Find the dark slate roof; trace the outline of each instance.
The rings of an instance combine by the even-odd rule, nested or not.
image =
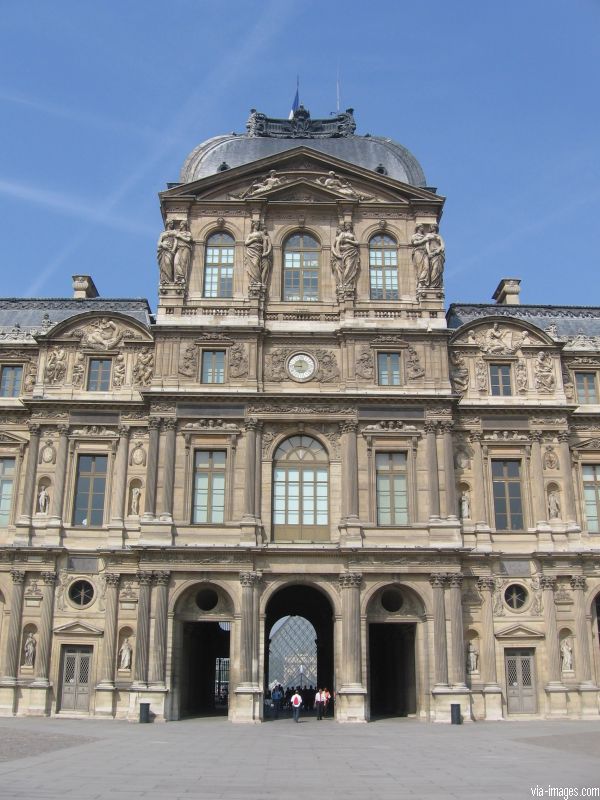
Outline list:
[[[449,329],[455,329],[482,318],[490,316],[499,316],[530,323],[545,331],[549,329],[553,336],[561,338],[571,339],[578,336],[591,337],[600,336],[600,307],[515,305],[477,304],[458,304],[452,303],[449,308],[447,314],[447,321]]]
[[[26,338],[36,333],[45,333],[58,323],[86,312],[96,312],[108,314],[116,312],[127,315],[149,328],[152,321],[149,303],[144,299],[105,299],[101,298],[87,299],[59,298],[22,299],[18,298],[0,298],[0,339],[5,340]],[[19,336],[19,331],[23,332],[23,337]]]

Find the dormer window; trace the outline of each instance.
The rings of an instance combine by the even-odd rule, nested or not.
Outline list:
[[[490,364],[490,384],[492,396],[512,396],[511,369],[511,364]]]
[[[377,235],[372,237],[369,243],[370,294],[372,300],[398,300],[399,295],[398,284],[398,268],[397,241],[389,235]]]
[[[23,370],[22,365],[2,365],[0,368],[0,397],[19,397],[21,390]]]
[[[111,375],[112,359],[99,359],[93,358],[89,360],[88,380],[87,387],[88,391],[107,391],[110,389]]]
[[[320,244],[311,236],[304,233],[298,233],[289,237],[285,243],[283,267],[284,278],[283,283],[283,301],[315,302],[319,300]]]

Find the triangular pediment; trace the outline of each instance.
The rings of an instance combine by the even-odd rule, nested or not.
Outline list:
[[[597,438],[591,438],[574,445],[573,444],[573,449],[580,451],[592,450],[595,451],[600,450],[600,438],[596,437]]]
[[[0,431],[0,443],[6,445],[21,446],[27,444],[26,440],[14,434],[4,431]]]
[[[498,631],[495,635],[497,639],[533,639],[531,638],[540,639],[545,638],[543,633],[528,627],[522,624],[516,624]]]
[[[54,634],[71,635],[103,636],[104,631],[88,623],[81,621],[74,621],[54,628]]]

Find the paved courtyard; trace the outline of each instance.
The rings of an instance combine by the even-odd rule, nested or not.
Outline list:
[[[258,800],[270,798],[359,798],[389,800],[406,797],[511,799],[551,796],[547,787],[578,789],[578,797],[585,796],[582,790],[600,787],[600,721],[481,723],[459,726],[424,724],[408,720],[388,720],[365,725],[339,725],[330,720],[305,719],[298,725],[287,719],[256,726],[232,725],[218,718],[146,725],[94,720],[0,718],[0,798],[136,800],[140,798]],[[533,794],[535,786],[544,788],[544,794]]]

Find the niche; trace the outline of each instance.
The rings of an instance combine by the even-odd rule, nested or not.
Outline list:
[[[568,628],[564,628],[560,630],[559,637],[559,643],[561,667],[562,674],[568,677],[574,675],[574,657],[573,636],[572,631]]]
[[[461,520],[471,520],[472,516],[472,498],[470,485],[464,481],[458,484],[458,501],[460,516]]]
[[[142,505],[142,482],[138,479],[134,479],[129,483],[128,498],[128,515],[138,517],[140,516]]]
[[[468,676],[478,677],[480,672],[480,655],[479,636],[476,631],[471,629],[466,634],[466,672]]]
[[[35,624],[29,622],[23,629],[20,666],[23,673],[33,672],[36,660],[38,643],[37,628]]]
[[[546,492],[546,497],[548,517],[549,520],[557,520],[562,519],[562,507],[560,489],[556,483],[549,483]]]
[[[117,665],[118,673],[125,676],[131,674],[133,663],[133,649],[134,637],[133,630],[128,625],[120,629],[118,640],[119,646],[117,654]]]
[[[48,515],[50,508],[50,492],[51,480],[47,477],[43,477],[39,480],[36,495],[36,501],[35,514]]]

